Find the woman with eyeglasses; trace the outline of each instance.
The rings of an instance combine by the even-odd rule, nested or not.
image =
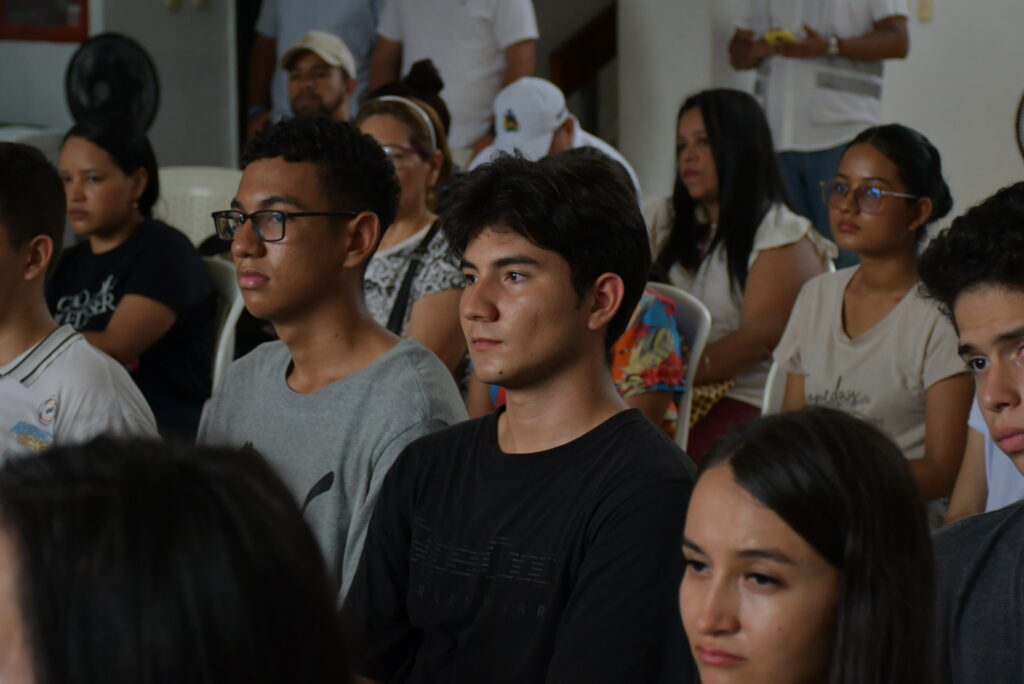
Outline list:
[[[69,324],[83,333],[89,342],[126,366],[152,409],[162,434],[193,440],[203,404],[210,393],[216,306],[215,295],[202,259],[184,234],[153,217],[153,207],[159,195],[158,167],[146,135],[129,122],[110,117],[92,117],[79,120],[65,136],[58,167],[65,189],[68,222],[75,234],[86,239],[64,250],[47,288],[48,306],[59,324]]]
[[[789,207],[774,152],[772,137],[763,110],[751,95],[736,90],[716,89],[694,94],[683,103],[677,118],[677,173],[673,195],[662,202],[647,202],[646,217],[654,251],[654,276],[690,292],[706,305],[713,319],[708,343],[698,363],[688,454],[698,461],[718,436],[759,415],[772,350],[780,338],[798,292],[806,281],[824,271],[836,247],[813,230],[809,221],[795,214]]]
[[[856,137],[843,154],[835,179],[823,183],[823,200],[828,206],[833,233],[839,245],[858,254],[860,264],[815,279],[803,287],[774,358],[788,375],[783,408],[791,411],[810,403],[831,406],[873,421],[897,443],[908,460],[920,494],[927,501],[950,495],[964,451],[973,383],[958,355],[956,333],[934,303],[923,298],[918,290],[917,255],[928,224],[946,215],[953,203],[942,173],[940,154],[927,138],[906,126],[892,124],[870,128]],[[930,505],[933,523],[940,523],[943,505]]]
[[[397,335],[413,337],[433,352],[454,372],[465,356],[466,348],[458,313],[463,277],[449,250],[437,219],[435,189],[446,182],[451,175],[452,161],[445,133],[439,117],[432,107],[419,99],[394,95],[383,95],[366,101],[359,109],[355,121],[360,130],[376,139],[394,165],[401,189],[398,213],[394,223],[386,229],[376,252],[368,263],[364,277],[365,299],[370,312],[377,321]]]

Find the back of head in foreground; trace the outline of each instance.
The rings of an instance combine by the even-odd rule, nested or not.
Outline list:
[[[84,445],[56,448],[37,457],[8,461],[0,470],[0,534],[12,544],[20,614],[27,635],[35,681],[49,683],[224,683],[347,682],[349,677],[344,646],[333,604],[334,596],[316,543],[288,492],[262,459],[250,451],[173,446],[148,442],[117,442],[102,438]]]
[[[572,285],[581,300],[600,275],[610,273],[618,275],[624,283],[624,296],[617,312],[608,325],[605,341],[609,349],[625,329],[645,287],[650,261],[650,248],[645,224],[631,186],[624,184],[613,161],[595,156],[560,154],[532,162],[518,156],[503,155],[475,170],[463,181],[443,217],[445,232],[454,252],[461,257],[474,239],[486,230],[513,231],[539,247],[559,254],[569,265]]]
[[[776,515],[839,574],[830,639],[831,651],[817,677],[830,684],[930,682],[927,670],[932,593],[932,554],[926,515],[905,460],[899,449],[878,429],[843,412],[823,407],[808,407],[796,412],[771,416],[749,423],[720,441],[700,466],[698,481],[722,464],[729,466],[734,483]],[[794,652],[790,674],[795,676],[797,660],[818,655]],[[779,635],[787,643],[800,643],[799,634]],[[686,529],[689,539],[694,506],[692,502]],[[797,629],[805,628],[807,620],[796,620]],[[691,645],[700,643],[690,634]]]
[[[922,254],[918,264],[918,271],[924,288],[956,325],[952,311],[961,294],[989,287],[1024,293],[1024,181],[1003,188],[955,219],[949,229],[939,234]]]

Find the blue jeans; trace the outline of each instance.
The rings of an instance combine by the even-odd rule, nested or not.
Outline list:
[[[832,148],[811,152],[797,152],[793,151],[781,152],[777,155],[784,183],[796,212],[809,219],[820,233],[831,240],[832,236],[828,209],[821,198],[820,181],[833,179],[846,144]],[[841,249],[836,262],[839,268],[856,264],[858,260],[856,253]]]

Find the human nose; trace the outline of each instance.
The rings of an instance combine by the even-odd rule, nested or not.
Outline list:
[[[1022,389],[1024,385],[1024,372],[1013,363],[1008,363],[1000,359],[993,359],[989,368],[978,380],[976,391],[978,401],[982,408],[994,413],[1014,408],[1020,405]]]
[[[66,197],[69,202],[80,200],[84,199],[83,184],[80,179],[70,178],[65,183],[65,187]]]
[[[695,615],[694,626],[699,634],[708,636],[734,633],[739,630],[738,603],[735,590],[725,582],[723,578],[711,578],[704,580],[693,580],[685,578],[682,593],[690,588],[685,586],[686,581],[692,581],[701,587],[684,599],[695,602]]]
[[[475,282],[468,282],[463,289],[460,301],[460,307],[462,315],[465,319],[475,321],[485,321],[494,320],[497,316],[497,310],[490,282],[478,275]]]
[[[236,229],[231,242],[231,252],[233,257],[237,259],[261,255],[265,250],[265,246],[262,240],[260,240],[255,231],[251,217],[247,217],[245,221]]]

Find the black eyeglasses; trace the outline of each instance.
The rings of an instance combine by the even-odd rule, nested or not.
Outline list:
[[[859,211],[871,214],[878,213],[882,207],[882,202],[885,196],[892,196],[910,199],[917,199],[916,195],[885,190],[875,186],[860,186],[856,188],[852,188],[846,183],[836,180],[826,180],[820,182],[822,201],[831,208],[838,208],[850,192],[854,192],[854,198]]]
[[[246,221],[251,220],[253,225],[254,232],[261,241],[270,242],[279,241],[284,238],[286,222],[291,218],[323,216],[357,216],[359,212],[349,211],[319,212],[291,212],[276,210],[260,210],[248,214],[239,210],[225,210],[212,213],[217,235],[222,239],[228,241],[232,241],[236,233]]]

